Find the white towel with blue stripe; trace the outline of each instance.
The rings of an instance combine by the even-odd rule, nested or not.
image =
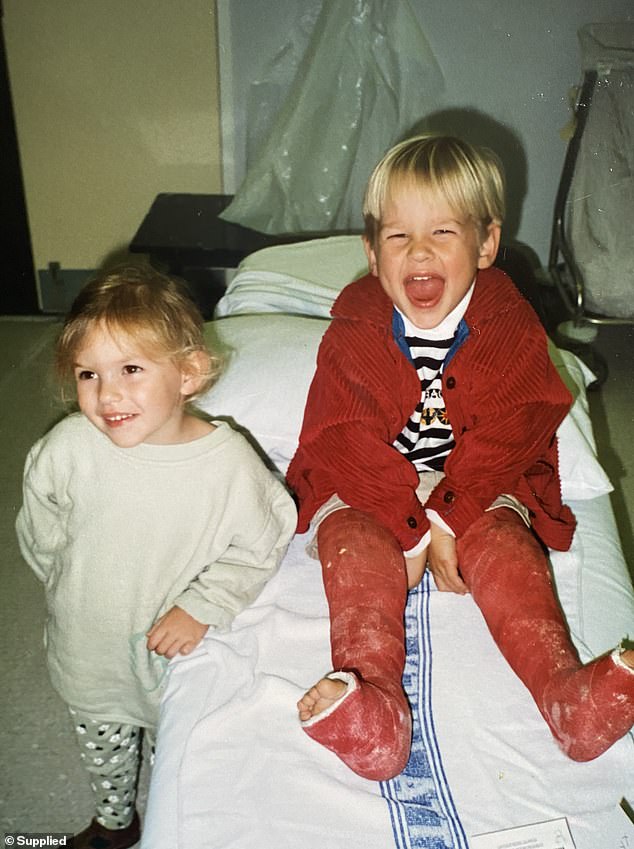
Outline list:
[[[280,571],[253,606],[240,615],[229,633],[209,635],[193,655],[172,662],[144,826],[143,849],[294,849],[317,846],[334,849],[468,849],[473,835],[566,817],[577,849],[620,849],[634,845],[634,827],[620,805],[622,798],[634,803],[634,748],[629,735],[593,763],[575,764],[561,754],[526,690],[502,660],[472,599],[436,591],[429,577],[410,597],[406,614],[408,659],[404,679],[415,719],[412,755],[404,773],[389,782],[375,783],[356,776],[335,756],[305,735],[297,720],[295,702],[307,687],[330,668],[327,610],[318,563],[305,555],[306,537],[295,538]],[[575,639],[584,653],[604,651],[634,620],[634,600],[621,563],[602,580],[597,569],[585,571],[578,558],[591,554],[594,534],[578,535],[572,552],[552,557]],[[606,505],[600,499],[574,505],[591,524]],[[592,615],[591,608],[598,605],[605,615]]]

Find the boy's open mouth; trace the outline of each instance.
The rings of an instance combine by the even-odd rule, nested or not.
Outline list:
[[[438,301],[442,294],[444,289],[444,283],[443,279],[437,276],[427,275],[413,275],[406,278],[405,285],[407,296],[412,303],[418,306],[429,306],[434,304]]]

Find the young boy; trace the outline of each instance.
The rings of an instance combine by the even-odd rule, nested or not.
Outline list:
[[[300,503],[298,531],[314,530],[331,617],[331,648],[334,671],[317,682],[297,704],[304,730],[364,777],[383,780],[401,772],[410,754],[411,716],[401,682],[405,654],[403,615],[408,587],[415,587],[428,564],[439,590],[473,595],[501,652],[530,691],[558,743],[573,760],[590,760],[605,750],[634,725],[634,651],[618,649],[584,667],[580,663],[554,595],[544,546],[566,551],[574,534],[574,516],[561,501],[556,432],[572,401],[549,358],[545,334],[536,315],[504,273],[492,267],[498,249],[504,210],[502,171],[495,155],[450,137],[419,136],[390,149],[371,175],[364,202],[365,244],[371,274],[345,287],[332,309],[333,320],[322,342],[298,448],[287,475]]]

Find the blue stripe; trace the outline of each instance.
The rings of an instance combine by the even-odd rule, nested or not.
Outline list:
[[[419,704],[425,699],[424,721],[423,725],[427,732],[426,739],[427,746],[433,761],[440,803],[455,842],[456,849],[468,849],[467,839],[456,809],[443,765],[434,722],[432,698],[432,645],[430,607],[432,586],[432,575],[427,571],[417,594],[421,600],[418,605],[419,611],[420,632],[423,643],[419,665],[426,668],[420,679],[425,681],[425,691],[421,696]]]
[[[431,578],[427,572],[420,587],[410,593],[405,614],[406,626],[407,656],[403,681],[412,708],[413,728],[412,751],[407,765],[402,774],[389,781],[381,783],[381,792],[388,805],[396,848],[401,849],[468,849],[468,844],[448,786],[434,727],[432,708],[432,653],[429,608]]]
[[[470,334],[469,328],[464,318],[464,316],[459,323],[456,332],[453,343],[445,359],[444,366],[445,370],[457,351],[461,346]]]
[[[405,328],[403,320],[396,308],[393,308],[392,315],[392,332],[394,340],[401,351],[411,363],[412,360],[410,349],[405,336]]]
[[[393,308],[392,317],[392,334],[395,342],[407,359],[413,362],[411,352],[405,334],[405,328],[403,320],[396,308]],[[468,337],[471,334],[468,326],[463,316],[457,327],[453,342],[444,360],[444,370],[454,356],[457,351]]]

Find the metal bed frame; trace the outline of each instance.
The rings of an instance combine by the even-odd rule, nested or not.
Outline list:
[[[591,330],[587,325],[634,325],[634,317],[611,317],[586,310],[583,274],[575,260],[574,252],[567,235],[565,218],[566,206],[582,138],[598,80],[598,70],[586,69],[575,106],[575,130],[569,142],[556,198],[548,269],[552,279],[558,290],[564,305],[571,319],[573,335],[576,327],[581,339],[584,327]]]

